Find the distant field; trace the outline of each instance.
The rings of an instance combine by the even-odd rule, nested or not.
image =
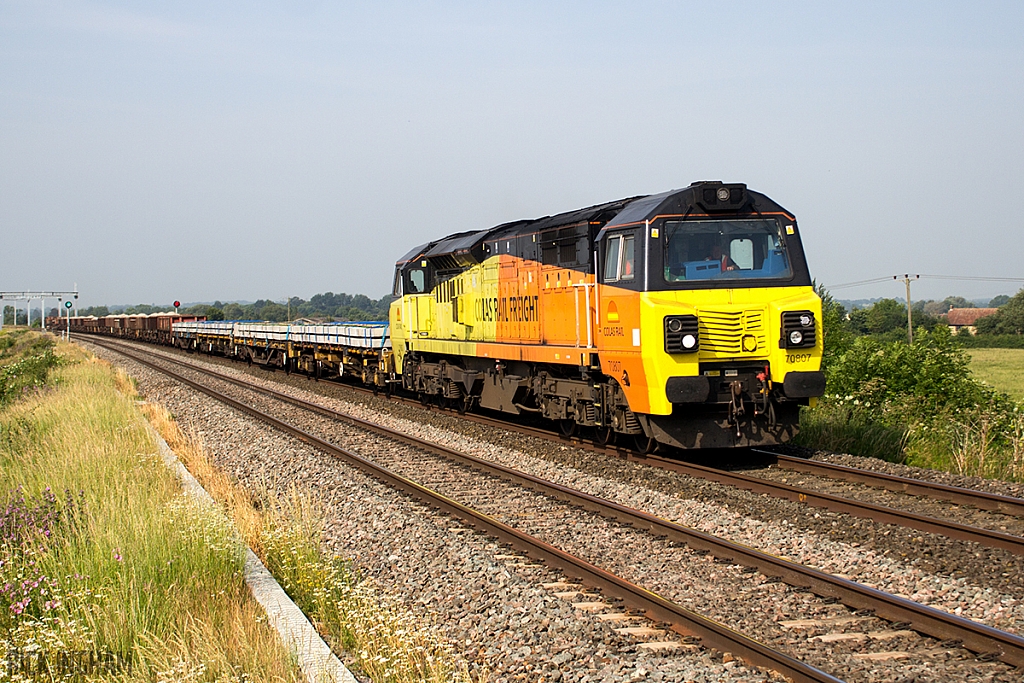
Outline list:
[[[986,382],[994,388],[1008,394],[1018,401],[1024,400],[1024,349],[980,348],[982,349],[967,349],[972,359],[971,368],[976,377]]]

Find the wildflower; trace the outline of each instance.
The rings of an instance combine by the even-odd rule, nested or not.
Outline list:
[[[120,562],[121,562],[123,558],[119,552],[119,548],[115,548],[112,552],[113,552],[113,557],[115,561]]]

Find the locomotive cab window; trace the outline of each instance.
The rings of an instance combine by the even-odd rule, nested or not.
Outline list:
[[[609,236],[606,245],[604,276],[604,282],[630,281],[635,278],[635,237],[631,235],[620,235]]]
[[[411,294],[417,294],[426,292],[426,273],[424,269],[420,268],[414,268],[407,271],[407,275],[406,282],[407,282],[406,291]]]
[[[698,280],[746,278],[784,280],[791,278],[793,273],[779,223],[773,219],[753,219],[749,220],[712,220],[666,221],[664,228],[663,250],[664,280],[669,283]]]

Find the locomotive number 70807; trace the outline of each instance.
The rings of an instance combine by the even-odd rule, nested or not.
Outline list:
[[[786,359],[788,363],[800,363],[809,361],[811,358],[811,353],[802,353],[800,354],[787,354]]]

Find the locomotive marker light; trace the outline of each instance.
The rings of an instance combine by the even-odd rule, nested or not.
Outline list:
[[[722,187],[717,190],[717,197],[719,201],[725,202],[729,200],[730,196],[730,192],[728,188]]]
[[[665,353],[689,353],[697,351],[699,346],[698,325],[698,318],[694,315],[682,315],[678,316],[666,316],[664,323],[665,341]]]
[[[782,335],[779,342],[780,348],[809,347],[816,345],[815,317],[812,311],[787,311],[782,314]]]

